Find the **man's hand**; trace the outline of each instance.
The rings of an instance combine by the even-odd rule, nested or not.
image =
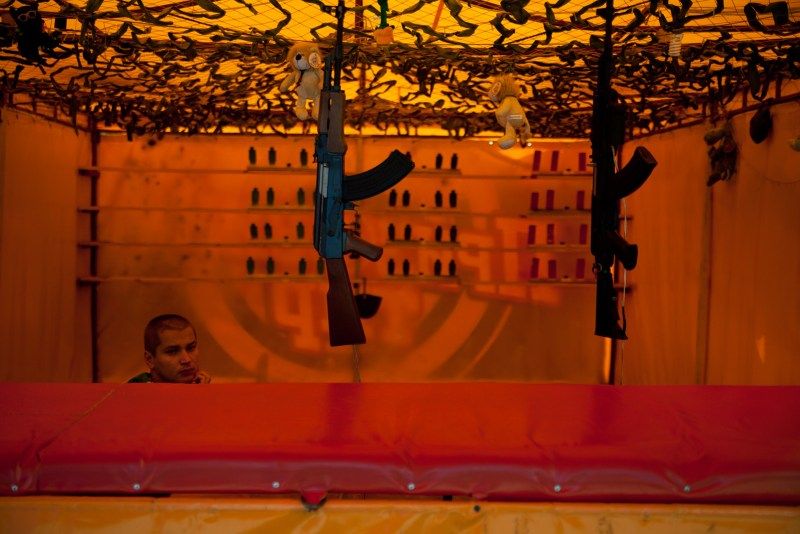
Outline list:
[[[209,374],[205,372],[201,371],[199,371],[196,377],[193,382],[193,383],[198,384],[207,384],[211,382],[211,378]]]

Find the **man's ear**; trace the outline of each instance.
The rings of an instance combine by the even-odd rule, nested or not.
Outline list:
[[[144,356],[146,365],[150,371],[154,368],[155,364],[154,356],[148,351],[145,351]]]

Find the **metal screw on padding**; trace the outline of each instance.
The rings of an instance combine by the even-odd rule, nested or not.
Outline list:
[[[407,489],[410,491],[414,491],[416,487],[414,483],[412,482],[411,482],[407,484]]]
[[[562,486],[558,484],[556,484],[553,489],[557,493],[561,492]]]
[[[13,493],[17,493],[19,489],[18,485],[16,484],[11,484],[10,488],[12,492]]]
[[[683,487],[683,491],[686,493],[689,493],[691,490],[691,486],[687,484]]]
[[[141,490],[141,486],[139,483],[135,483],[132,485],[132,489],[135,491],[139,491]]]
[[[272,488],[275,489],[279,489],[281,485],[279,481],[275,481],[273,482],[272,483]]]

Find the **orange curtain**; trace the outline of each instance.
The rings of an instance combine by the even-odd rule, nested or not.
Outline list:
[[[629,340],[618,344],[617,383],[658,384],[695,384],[698,325],[705,319],[698,317],[698,302],[702,281],[704,212],[706,199],[705,170],[708,165],[702,136],[704,128],[696,127],[672,132],[626,144],[623,150],[623,163],[627,161],[635,146],[640,144],[650,150],[658,162],[658,166],[645,184],[625,201],[630,219],[628,226],[628,240],[639,246],[639,259],[635,270],[628,273],[628,282],[634,287],[625,301]]]
[[[88,164],[90,154],[88,137],[62,126],[4,110],[0,130],[0,200],[2,208],[0,264],[0,380],[29,381],[91,381],[91,362],[88,333],[89,315],[86,295],[77,293],[76,282],[79,259],[76,244],[78,228],[78,195],[77,168]]]
[[[741,114],[733,118],[733,129],[739,152],[737,174],[728,182],[719,182],[710,188],[705,185],[710,169],[703,136],[712,125],[696,126],[644,139],[639,142],[652,151],[660,164],[646,184],[629,198],[628,209],[633,215],[630,238],[640,246],[640,262],[628,278],[636,285],[629,302],[630,339],[623,347],[622,371],[626,383],[793,384],[800,382],[800,328],[800,228],[800,153],[791,149],[788,142],[800,135],[800,107],[794,102],[772,107],[774,126],[769,139],[757,145],[749,137],[749,124],[753,113]]]
[[[733,124],[740,147],[739,171],[732,182],[714,189],[711,264],[710,314],[707,378],[709,383],[780,384],[797,384],[800,380],[800,288],[800,154],[789,147],[789,141],[800,136],[800,105],[794,102],[773,108],[774,128],[769,139],[757,145],[750,140],[748,133],[751,114],[738,116]]]

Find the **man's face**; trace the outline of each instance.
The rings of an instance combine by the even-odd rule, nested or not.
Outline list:
[[[154,382],[192,383],[196,378],[199,371],[197,343],[195,334],[191,326],[181,330],[167,329],[161,330],[159,334],[160,342],[153,355],[145,351],[145,358]]]

